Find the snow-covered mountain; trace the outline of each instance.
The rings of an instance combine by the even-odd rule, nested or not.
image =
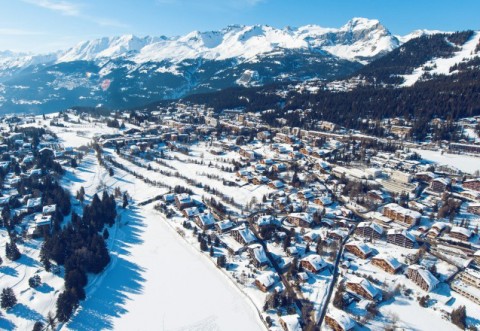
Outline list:
[[[308,25],[296,28],[288,27],[280,29],[265,25],[244,26],[232,25],[220,30],[204,32],[195,31],[182,36],[170,37],[138,37],[131,35],[103,38],[82,42],[67,50],[44,55],[0,52],[0,112],[23,111],[56,111],[73,105],[88,106],[102,104],[112,107],[132,107],[163,99],[178,98],[189,94],[210,92],[236,86],[259,86],[271,83],[312,80],[340,80],[350,76],[375,61],[398,51],[404,43],[424,35],[436,35],[436,31],[419,30],[405,36],[394,36],[377,20],[354,18],[339,28],[326,28],[316,25]],[[411,72],[394,72],[396,78]],[[429,59],[427,52],[425,56],[424,63]],[[392,65],[386,63],[384,71]],[[394,64],[396,57],[391,57]]]
[[[238,25],[233,25],[218,31],[201,32],[195,31],[183,36],[169,38],[165,37],[148,37],[140,38],[130,35],[111,38],[104,38],[80,43],[59,56],[58,62],[99,60],[105,58],[113,58],[124,57],[139,63],[168,61],[177,63],[189,59],[224,60],[234,58],[245,60],[263,54],[269,53],[276,50],[310,50],[325,51],[337,57],[353,61],[371,59],[390,51],[399,45],[399,40],[394,36],[377,20],[371,20],[363,18],[354,18],[339,29],[325,28],[315,25],[310,25],[297,28],[288,27],[280,29],[265,25],[244,26]]]

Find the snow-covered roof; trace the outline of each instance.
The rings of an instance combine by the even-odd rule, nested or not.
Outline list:
[[[329,317],[336,321],[339,326],[344,330],[349,330],[355,327],[355,323],[354,320],[349,317],[347,313],[341,310],[332,307],[327,314]]]
[[[418,212],[402,207],[399,205],[395,203],[392,203],[385,205],[384,208],[387,208],[403,215],[409,216],[415,219],[417,219],[421,218],[421,214]]]
[[[261,274],[261,275],[256,278],[256,280],[267,288],[271,286],[278,280],[278,276],[272,271],[268,271]]]
[[[40,197],[38,198],[30,198],[27,202],[26,208],[34,208],[40,206],[42,202],[42,198]]]
[[[312,216],[308,213],[303,212],[301,213],[291,213],[287,215],[290,217],[297,218],[301,219],[306,222],[308,223],[312,223],[313,221],[313,220]]]
[[[380,292],[377,288],[370,283],[367,279],[358,277],[357,276],[353,276],[348,282],[348,283],[352,283],[360,285],[372,298],[375,298]]]
[[[47,205],[43,207],[43,210],[42,210],[44,214],[53,213],[56,211],[56,204],[50,204],[52,205]]]
[[[408,231],[404,229],[390,229],[387,233],[387,235],[393,235],[397,234],[398,235],[402,235],[413,242],[416,242],[416,240],[413,234],[412,234]]]
[[[393,257],[386,254],[380,254],[376,256],[373,259],[383,260],[384,261],[391,267],[395,270],[396,270],[401,267],[401,263],[396,259]]]
[[[51,216],[49,215],[43,215],[39,214],[35,219],[35,222],[36,226],[48,225],[51,224]]]
[[[363,221],[365,222],[360,222],[357,227],[361,227],[360,228],[364,227],[368,227],[375,231],[376,232],[380,234],[382,234],[384,231],[382,227],[376,223],[367,221]]]
[[[183,212],[189,217],[191,217],[195,216],[199,214],[199,211],[197,207],[191,207],[189,208],[185,208]]]
[[[326,266],[326,262],[324,261],[320,255],[316,254],[312,254],[303,258],[302,261],[308,261],[316,270],[320,270],[324,268]]]
[[[450,233],[455,233],[463,235],[469,238],[473,235],[473,232],[470,230],[462,227],[456,226],[451,229]]]
[[[209,226],[214,224],[215,222],[213,215],[209,212],[205,212],[207,213],[200,214],[197,216],[199,220],[203,226]]]
[[[221,221],[216,223],[216,225],[223,231],[232,228],[234,225],[235,224],[231,221],[227,219],[228,220]]]
[[[256,246],[252,247],[252,251],[256,260],[260,263],[267,263],[268,261],[264,248],[260,245],[254,245]]]
[[[363,254],[368,255],[372,252],[372,249],[366,244],[362,242],[358,241],[353,241],[351,242],[350,242],[346,245],[353,246],[354,246],[358,248]]]
[[[243,227],[237,229],[241,237],[243,238],[244,242],[248,244],[253,242],[256,241],[256,238],[252,231],[249,228]]]
[[[424,268],[423,266],[417,265],[412,265],[408,268],[411,269],[416,270],[421,277],[427,284],[427,285],[430,291],[431,290],[435,288],[439,282],[437,278],[429,271]]]

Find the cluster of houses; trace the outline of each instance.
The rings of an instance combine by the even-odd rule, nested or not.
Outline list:
[[[288,127],[273,128],[262,122],[259,114],[247,113],[237,109],[225,110],[220,114],[200,105],[177,104],[148,114],[137,112],[135,118],[129,118],[127,114],[115,114],[122,120],[136,125],[137,129],[121,130],[119,134],[99,136],[98,141],[105,147],[121,147],[122,151],[148,158],[160,158],[172,151],[188,154],[192,144],[200,141],[208,143],[206,152],[221,157],[227,156],[235,159],[235,170],[231,175],[230,185],[254,189],[267,188],[264,200],[250,206],[251,212],[262,210],[261,214],[253,216],[218,210],[201,199],[186,193],[165,195],[164,202],[202,231],[214,235],[229,252],[236,255],[247,253],[250,263],[260,271],[254,283],[262,292],[270,292],[278,288],[281,278],[272,268],[267,249],[273,244],[272,236],[283,241],[288,229],[294,229],[295,236],[287,246],[284,256],[276,255],[279,264],[285,271],[294,258],[304,271],[299,278],[329,270],[332,264],[326,257],[307,250],[306,246],[316,247],[317,243],[343,245],[348,256],[361,260],[368,260],[374,266],[390,274],[402,273],[422,290],[433,291],[440,281],[417,261],[408,264],[386,253],[377,254],[377,242],[415,253],[422,246],[441,248],[445,261],[456,260],[450,256],[461,255],[467,263],[463,268],[474,265],[480,246],[477,230],[480,213],[480,178],[459,174],[421,160],[417,154],[399,146],[395,151],[369,145],[395,143],[370,136],[343,131],[333,123],[319,122],[315,131]],[[380,291],[368,281],[348,278],[347,289],[359,297],[378,300]],[[326,321],[334,330],[347,330],[353,326],[346,313],[337,310],[327,314]],[[390,121],[386,127],[395,137],[409,137],[412,127],[406,121]],[[281,326],[288,331],[299,322],[299,315],[282,316]],[[450,283],[468,287],[473,286],[457,277]],[[354,239],[344,240],[353,235]]]

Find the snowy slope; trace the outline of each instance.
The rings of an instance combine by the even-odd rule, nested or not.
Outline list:
[[[405,80],[402,86],[411,86],[417,82],[426,72],[433,75],[450,75],[457,72],[454,70],[450,72],[450,68],[459,63],[468,61],[480,55],[474,51],[480,40],[480,32],[476,31],[473,35],[465,44],[461,46],[459,51],[449,58],[434,58],[417,68],[415,68],[411,74],[402,76]]]

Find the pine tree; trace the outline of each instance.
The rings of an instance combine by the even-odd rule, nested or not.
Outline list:
[[[128,205],[128,197],[127,192],[124,192],[123,197],[123,201],[122,208],[125,209]]]
[[[2,308],[7,309],[13,307],[17,302],[17,300],[12,288],[8,287],[3,289],[1,294],[0,297],[0,303]]]
[[[42,331],[44,329],[44,325],[43,322],[39,321],[36,321],[34,325],[32,331]]]
[[[459,306],[459,307],[453,310],[451,314],[451,319],[452,323],[459,327],[462,330],[466,328],[466,307],[464,306]]]
[[[6,248],[6,254],[7,258],[11,260],[11,261],[15,261],[19,259],[21,256],[21,254],[15,242],[13,240],[9,243],[6,243],[5,250]]]
[[[212,258],[214,255],[214,251],[213,246],[210,246],[209,254]]]
[[[75,296],[71,291],[66,290],[60,294],[58,298],[56,306],[57,310],[56,314],[58,321],[63,322],[67,322],[71,316],[78,305],[78,300]]]

